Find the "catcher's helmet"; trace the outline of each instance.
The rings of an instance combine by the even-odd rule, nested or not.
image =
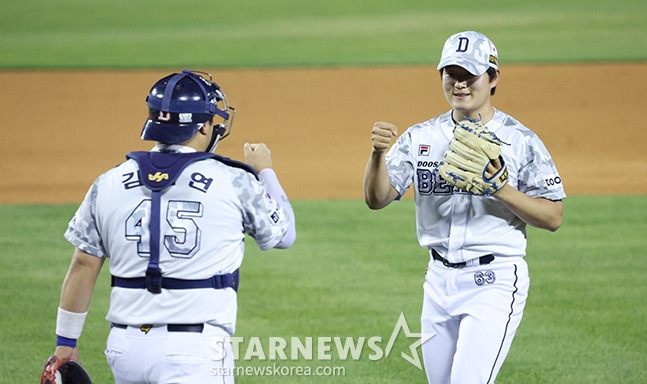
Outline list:
[[[214,124],[214,133],[209,151],[213,150],[218,140],[227,136],[231,130],[235,109],[229,106],[225,95],[217,84],[211,80],[211,75],[207,73],[185,70],[180,73],[174,73],[159,80],[151,89],[146,99],[149,110],[149,117],[144,125],[141,136],[145,140],[153,140],[168,144],[178,144],[190,139],[205,123],[217,115],[222,118],[224,122]],[[209,80],[205,79],[201,74],[208,76]]]

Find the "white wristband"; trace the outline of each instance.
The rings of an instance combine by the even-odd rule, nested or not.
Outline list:
[[[69,312],[59,307],[58,311],[56,327],[56,335],[72,339],[78,339],[82,332],[85,320],[88,312],[81,313]]]

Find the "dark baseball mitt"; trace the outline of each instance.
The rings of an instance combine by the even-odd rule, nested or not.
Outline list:
[[[60,360],[55,355],[51,355],[45,363],[44,370],[41,376],[40,384],[92,384],[91,380],[86,370],[78,363],[69,359]]]

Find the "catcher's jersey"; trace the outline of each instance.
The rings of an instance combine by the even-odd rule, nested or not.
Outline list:
[[[161,194],[159,263],[164,277],[193,280],[205,279],[217,274],[231,273],[240,267],[243,259],[245,234],[251,235],[262,250],[271,248],[279,243],[288,229],[288,214],[270,197],[254,174],[211,158],[189,164],[171,186]],[[71,221],[64,236],[71,243],[87,253],[104,258],[110,258],[110,271],[112,275],[124,278],[144,278],[149,261],[150,249],[148,223],[150,219],[151,191],[140,182],[137,163],[130,159],[98,177]],[[133,289],[114,287],[111,293],[110,307],[106,319],[111,322],[131,325],[154,324],[208,323],[222,327],[230,333],[234,333],[237,310],[236,293],[233,289],[202,289],[162,290],[161,294],[152,294],[145,289]]]
[[[387,166],[392,185],[402,197],[412,184],[415,191],[415,199],[418,239],[421,246],[429,249],[434,248],[451,262],[464,262],[491,253],[498,257],[524,257],[526,248],[526,224],[494,197],[472,195],[452,186],[441,177],[437,170],[449,146],[455,124],[451,111],[408,128],[398,139],[386,154]],[[509,174],[508,184],[531,197],[541,197],[552,200],[560,200],[566,197],[561,179],[548,151],[537,135],[512,117],[496,109],[494,117],[485,125],[508,145],[502,145],[502,156],[507,166]]]

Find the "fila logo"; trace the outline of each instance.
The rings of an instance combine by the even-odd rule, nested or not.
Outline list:
[[[150,181],[159,182],[157,183],[164,181],[162,180],[167,180],[170,178],[169,177],[168,173],[162,173],[158,171],[154,174],[149,174],[148,176],[148,180]]]
[[[421,156],[429,156],[430,150],[430,146],[425,144],[420,144],[419,147],[418,155]]]
[[[171,119],[171,114],[170,112],[166,112],[160,111],[159,113],[158,120],[163,121],[170,121]]]

